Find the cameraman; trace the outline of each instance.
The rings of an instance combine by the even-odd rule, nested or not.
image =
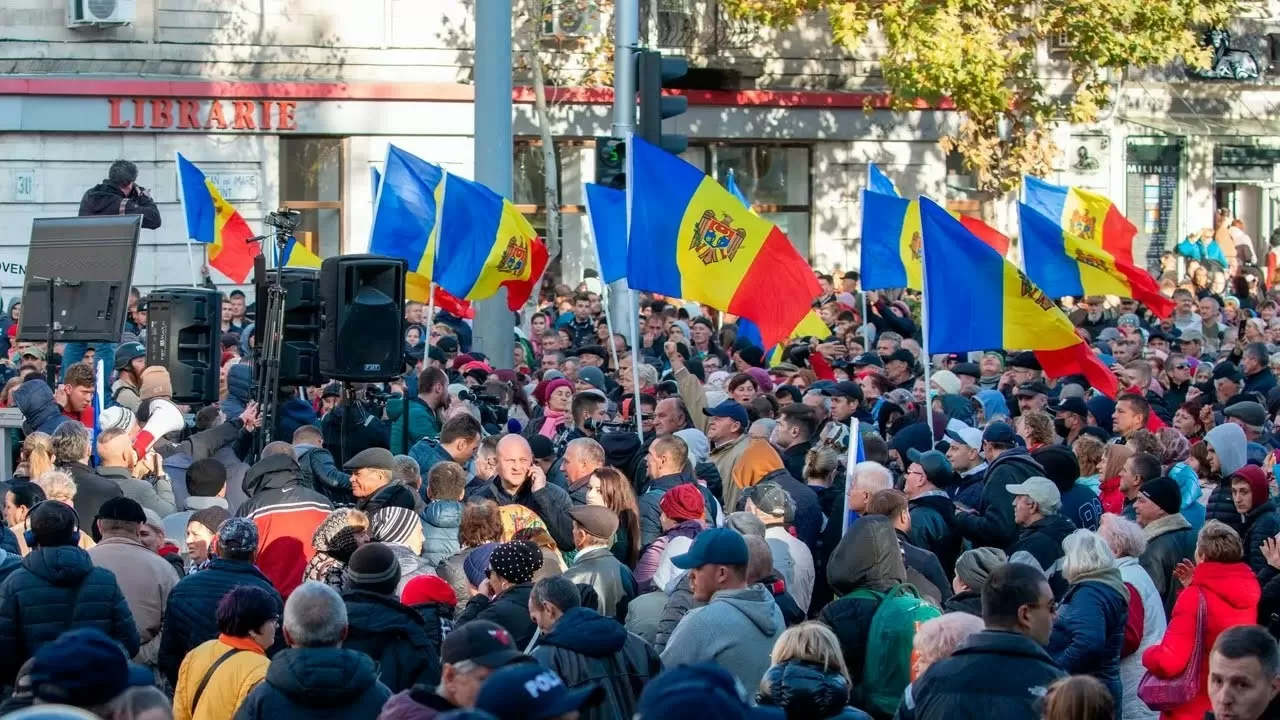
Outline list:
[[[107,179],[87,191],[81,199],[78,216],[130,215],[142,215],[142,227],[148,229],[158,229],[161,225],[161,217],[158,208],[146,189],[136,184],[138,172],[134,163],[124,160],[117,160],[110,167]]]
[[[607,410],[608,402],[604,395],[594,390],[586,390],[574,396],[571,407],[571,412],[574,424],[574,428],[569,434],[565,444],[581,437],[595,438],[599,435],[601,427],[610,420]],[[559,450],[563,454],[563,447]]]

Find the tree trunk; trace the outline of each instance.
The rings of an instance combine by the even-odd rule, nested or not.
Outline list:
[[[546,208],[546,234],[545,241],[548,253],[548,267],[561,252],[561,222],[558,168],[547,99],[547,93],[542,61],[539,53],[540,23],[535,22],[529,50],[529,57],[535,100],[535,111],[539,129],[544,167],[544,204]],[[526,326],[539,301],[543,287],[550,281],[545,272],[537,290],[532,295],[523,315]]]

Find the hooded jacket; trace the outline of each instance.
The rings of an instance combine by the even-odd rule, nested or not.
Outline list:
[[[365,720],[376,717],[384,703],[391,697],[391,691],[377,678],[374,661],[362,652],[347,648],[297,648],[278,652],[268,668],[265,681],[257,686],[242,703],[234,720],[278,720],[282,718],[326,720]]]
[[[1058,665],[1071,674],[1089,674],[1103,683],[1112,694],[1116,707],[1122,707],[1123,699],[1120,671],[1120,659],[1128,614],[1129,592],[1117,568],[1112,567],[1077,579],[1063,594],[1047,650]]]
[[[909,500],[908,505],[911,522],[907,538],[911,544],[934,554],[948,577],[954,576],[954,565],[961,552],[962,539],[952,526],[949,520],[955,513],[954,501],[943,492],[925,495]]]
[[[839,640],[853,686],[857,686],[863,675],[869,628],[880,601],[870,598],[845,597],[856,590],[865,588],[882,594],[907,581],[907,572],[895,530],[888,518],[880,516],[862,516],[855,521],[833,551],[827,567],[828,581],[837,599],[822,609],[818,619],[833,629]]]
[[[23,415],[23,429],[25,433],[40,432],[51,434],[64,422],[70,419],[63,415],[61,409],[54,401],[53,393],[48,384],[42,380],[22,382],[12,393],[13,402]]]
[[[88,553],[76,546],[35,547],[0,587],[0,681],[10,684],[21,665],[44,645],[70,629],[96,628],[119,643],[130,658],[136,655],[140,646],[139,634],[125,597],[111,571],[93,566]]]
[[[460,550],[459,531],[463,510],[463,503],[451,500],[433,500],[423,511],[421,516],[424,534],[423,558],[433,568]]]
[[[346,590],[342,596],[347,609],[349,632],[342,646],[346,649],[363,652],[373,659],[378,671],[379,680],[393,692],[399,692],[420,683],[432,687],[440,681],[440,648],[434,645],[427,634],[424,618],[420,613],[402,604],[394,597],[363,590]]]
[[[1143,652],[1142,661],[1147,670],[1157,677],[1166,679],[1175,677],[1185,669],[1191,660],[1192,650],[1197,641],[1197,616],[1200,599],[1204,599],[1206,610],[1202,646],[1205,657],[1223,630],[1236,625],[1247,625],[1255,623],[1261,591],[1254,575],[1244,563],[1202,562],[1195,567],[1190,585],[1179,597],[1170,616],[1168,627],[1161,642]],[[1209,664],[1206,657],[1201,668],[1201,676],[1198,682],[1199,693],[1194,700],[1174,710],[1162,713],[1162,718],[1170,720],[1201,720],[1210,709],[1208,690]]]
[[[333,506],[352,506],[356,502],[351,490],[350,475],[338,468],[331,452],[327,448],[303,443],[294,445],[301,476],[301,483],[304,487],[315,491],[326,497]]]
[[[1205,434],[1205,440],[1213,449],[1219,460],[1221,468],[1220,473],[1221,478],[1229,478],[1245,465],[1247,460],[1247,439],[1242,428],[1231,423],[1216,426]],[[1208,499],[1206,507],[1206,520],[1220,520],[1240,533],[1242,527],[1242,520],[1232,501],[1230,483],[1225,481],[1219,483]]]
[[[250,400],[254,391],[253,367],[242,363],[233,365],[227,371],[227,398],[222,401],[220,406],[228,419],[237,418],[242,414]],[[293,436],[289,436],[290,441]]]
[[[409,412],[409,430],[410,448],[417,442],[426,439],[437,442],[443,422],[438,415],[419,396],[413,396],[408,400]],[[390,449],[393,454],[407,454],[403,441],[404,424],[403,411],[405,404],[403,397],[396,396],[388,399],[385,410],[390,424]]]
[[[1036,641],[1019,633],[999,630],[983,630],[962,641],[951,656],[934,664],[908,687],[894,720],[988,720],[992,718],[1030,720],[1041,718],[1042,697],[1055,680],[1067,676]]]
[[[1175,480],[1180,490],[1182,498],[1182,507],[1180,512],[1190,524],[1194,532],[1198,534],[1206,519],[1206,506],[1198,502],[1204,490],[1199,483],[1199,479],[1194,470],[1184,462],[1180,462],[1173,465],[1168,472],[1168,476]]]
[[[302,582],[305,569],[315,551],[312,542],[316,530],[333,509],[326,497],[301,485],[300,468],[291,454],[271,455],[253,465],[245,475],[243,489],[250,499],[237,510],[237,516],[253,520],[259,532],[259,550],[255,562],[285,599]]]
[[[768,589],[756,583],[737,590],[722,590],[713,594],[707,605],[690,611],[676,627],[660,657],[664,666],[670,668],[701,662],[713,662],[719,664],[746,687],[757,687],[770,664],[769,655],[777,639],[786,627],[781,612]]]
[[[756,698],[759,705],[783,708],[789,718],[802,718],[846,720],[871,720],[869,715],[848,705],[850,690],[849,682],[839,673],[801,660],[788,660],[771,667],[766,673]]]
[[[1018,531],[1013,512],[1013,497],[1006,489],[1006,485],[1019,484],[1033,476],[1043,476],[1043,469],[1024,448],[1016,447],[1004,452],[989,464],[985,475],[982,499],[975,508],[977,514],[957,513],[953,516],[953,525],[963,537],[975,546],[986,546],[1008,550],[1018,539]]]
[[[1057,513],[1044,517],[1021,530],[1018,539],[1007,551],[1009,555],[1023,550],[1035,557],[1041,568],[1048,572],[1064,555],[1062,541],[1077,529],[1069,519]]]
[[[1264,542],[1280,533],[1280,517],[1276,511],[1274,501],[1270,498],[1268,481],[1264,471],[1256,465],[1246,465],[1240,469],[1223,484],[1229,484],[1237,480],[1244,480],[1249,486],[1252,506],[1249,511],[1243,514],[1241,523],[1240,534],[1243,544],[1245,562],[1261,580],[1268,579],[1272,572],[1260,549]]]
[[[565,612],[548,633],[540,638],[531,653],[532,657],[542,665],[555,671],[573,692],[599,685],[604,689],[604,697],[600,703],[582,712],[581,720],[612,720],[616,718],[631,718],[635,713],[638,699],[646,684],[663,669],[663,664],[653,649],[637,635],[630,633],[618,622],[587,608],[577,607]]]
[[[125,195],[121,188],[105,179],[104,181],[85,192],[80,203],[78,215],[82,217],[89,216],[142,215],[142,227],[146,229],[158,229],[161,225],[161,217],[158,208],[150,197],[137,191],[136,185],[130,195]]]
[[[1147,547],[1140,559],[1140,564],[1147,571],[1163,601],[1166,613],[1171,613],[1174,603],[1182,589],[1180,584],[1173,576],[1173,571],[1179,562],[1195,557],[1196,536],[1185,519],[1179,513],[1159,519],[1147,525],[1143,530],[1147,540]]]

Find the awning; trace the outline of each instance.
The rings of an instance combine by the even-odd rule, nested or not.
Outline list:
[[[1144,116],[1120,116],[1124,122],[1171,136],[1182,137],[1196,136],[1243,137],[1273,137],[1280,138],[1280,119],[1231,118],[1212,118],[1200,116],[1175,115],[1158,117]]]

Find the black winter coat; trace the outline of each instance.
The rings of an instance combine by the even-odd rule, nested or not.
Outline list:
[[[805,460],[808,452],[813,446],[813,441],[806,441],[782,450],[779,454],[785,468],[792,478],[801,483],[805,482],[803,470]]]
[[[762,681],[762,687],[757,695],[758,705],[783,708],[789,718],[799,719],[803,718],[845,720],[870,720],[870,716],[860,710],[848,706],[850,687],[848,682],[839,672],[827,671],[816,665],[797,660],[788,660],[769,668]]]
[[[982,618],[981,593],[970,590],[955,594],[943,603],[943,613],[963,612]]]
[[[280,651],[269,665],[265,680],[257,685],[244,700],[234,716],[235,720],[280,720],[284,718],[308,720],[368,720],[376,717],[392,693],[377,677],[374,663],[366,654],[347,648],[297,648]]]
[[[1206,504],[1206,520],[1217,520],[1224,523],[1241,533],[1243,526],[1243,521],[1241,515],[1236,509],[1231,494],[1230,482],[1223,481],[1219,483],[1210,494]]]
[[[1021,551],[1027,551],[1040,563],[1041,569],[1048,573],[1064,554],[1062,543],[1065,538],[1077,529],[1071,521],[1059,514],[1054,514],[1043,518],[1022,529],[1018,539],[1008,550],[1009,555]]]
[[[96,529],[96,519],[101,507],[107,500],[117,497],[123,497],[123,492],[119,484],[100,475],[83,463],[76,462],[63,465],[61,469],[71,475],[76,484],[76,494],[74,500],[74,507],[78,516],[87,527]]]
[[[613,720],[617,718],[631,718],[635,713],[638,699],[646,684],[664,668],[656,652],[640,637],[627,631],[621,624],[590,609],[581,607],[571,609],[562,616],[548,634],[541,637],[531,654],[540,664],[555,671],[572,692],[598,685],[604,689],[604,698],[600,703],[582,712],[581,720]]]
[[[945,495],[928,495],[908,501],[911,523],[907,538],[911,544],[934,554],[948,578],[954,575],[955,562],[961,553],[962,539],[948,520],[955,512],[953,501]]]
[[[1269,499],[1244,515],[1241,537],[1244,542],[1245,560],[1256,575],[1261,578],[1269,566],[1261,551],[1261,547],[1265,540],[1280,534],[1280,517],[1275,508],[1274,501]]]
[[[472,596],[456,623],[460,626],[472,620],[479,619],[492,621],[504,628],[511,634],[517,649],[523,650],[532,639],[537,627],[529,615],[528,602],[532,587],[532,582],[511,587],[492,601],[483,595]]]
[[[337,465],[331,452],[326,448],[310,446],[303,446],[294,449],[299,453],[297,461],[299,466],[302,486],[315,491],[326,497],[334,507],[348,507],[356,504],[351,489],[350,474],[343,472]]]
[[[1196,533],[1188,526],[1165,532],[1154,538],[1149,538],[1146,549],[1139,559],[1142,567],[1146,570],[1162,599],[1165,608],[1166,616],[1171,616],[1174,604],[1182,589],[1181,585],[1173,576],[1173,570],[1181,560],[1194,558],[1197,539]]]
[[[789,493],[796,506],[794,518],[791,524],[795,529],[796,537],[807,545],[815,556],[820,548],[819,541],[823,526],[823,515],[817,493],[811,487],[784,471],[773,471],[762,478],[761,482],[773,481]]]
[[[424,617],[418,612],[402,604],[394,597],[361,590],[348,590],[341,593],[347,609],[349,631],[342,647],[362,652],[373,659],[379,680],[394,693],[407,689],[418,683],[433,686],[439,683],[441,673],[440,648],[430,641]]]
[[[1119,665],[1124,642],[1125,627],[1128,616],[1128,595],[1122,596],[1118,589],[1101,582],[1084,581],[1070,586],[1061,600],[1047,651],[1058,665],[1071,674],[1090,674],[1104,684],[1111,693],[1118,709],[1123,704],[1123,693]]]
[[[953,594],[949,578],[944,574],[941,564],[933,553],[908,543],[904,533],[898,532],[898,537],[908,575],[908,581],[916,586],[922,596],[938,606]]]
[[[1039,644],[1027,637],[1013,632],[985,630],[967,637],[951,656],[934,664],[910,685],[894,720],[1035,720],[1041,718],[1041,701],[1049,685],[1066,675]]]
[[[1043,469],[1023,448],[1013,448],[1000,455],[989,466],[985,474],[982,499],[975,508],[978,514],[956,513],[953,517],[953,525],[963,537],[978,547],[983,546],[1008,549],[1018,540],[1018,532],[1013,513],[1013,496],[1005,489],[1006,485],[1020,484],[1030,477],[1043,475]]]
[[[681,484],[692,483],[703,493],[705,507],[710,508],[714,507],[714,500],[709,491],[697,483],[691,476],[684,474],[673,474],[649,480],[648,488],[637,498],[640,517],[639,522],[641,533],[640,548],[645,549],[663,534],[660,521],[661,511],[659,503],[667,491]],[[726,508],[725,513],[732,512]]]
[[[119,186],[106,180],[90,189],[82,196],[78,213],[79,217],[92,216],[141,215],[143,229],[158,229],[161,225],[161,217],[158,208],[151,197],[140,192],[136,185],[132,188],[130,194],[126,196]]]
[[[572,530],[572,520],[568,513],[571,503],[567,492],[562,488],[550,483],[537,492],[530,491],[531,482],[525,482],[514,495],[507,493],[500,477],[495,477],[491,482],[483,487],[468,499],[489,499],[494,501],[500,506],[518,504],[528,508],[543,520],[550,535],[562,551],[571,551],[575,549]]]
[[[157,667],[175,688],[181,663],[189,651],[219,634],[216,619],[217,606],[226,593],[238,585],[250,585],[262,588],[276,598],[282,613],[283,600],[266,576],[251,563],[214,557],[205,569],[183,578],[171,591],[165,609]],[[278,635],[274,650],[283,648],[282,638]]]
[[[114,575],[107,569],[94,566],[87,552],[77,546],[36,547],[0,586],[0,684],[10,684],[23,663],[43,646],[70,629],[96,628],[118,642],[130,658],[139,651],[140,639],[132,614]]]

